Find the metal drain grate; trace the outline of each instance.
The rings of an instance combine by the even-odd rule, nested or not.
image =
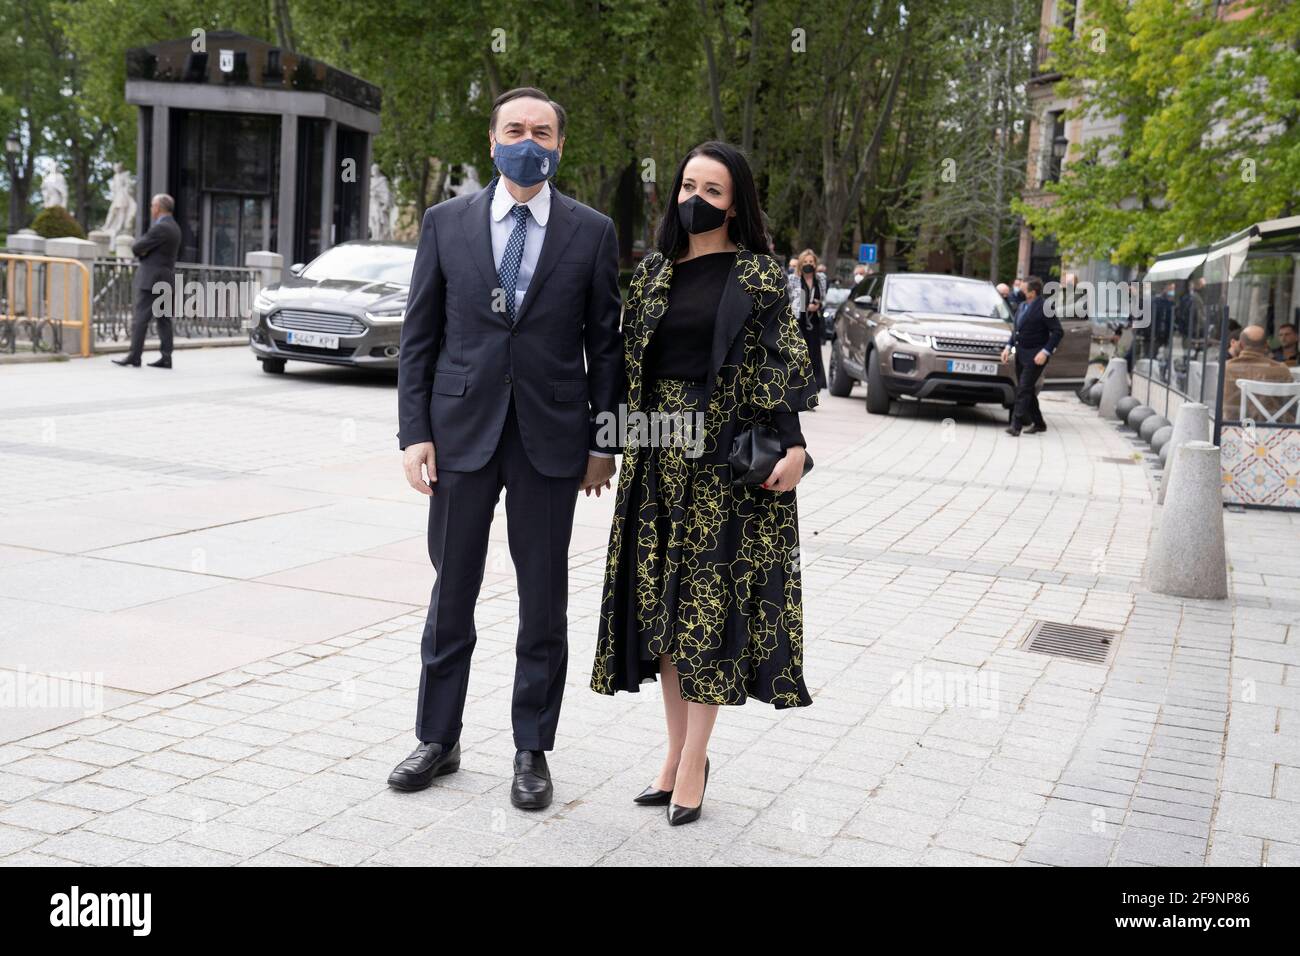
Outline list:
[[[1024,647],[1027,651],[1092,663],[1106,663],[1117,642],[1119,633],[1085,626],[1065,624],[1040,620],[1035,622],[1026,639]]]

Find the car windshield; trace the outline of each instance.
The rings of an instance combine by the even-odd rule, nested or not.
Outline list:
[[[415,248],[397,245],[354,245],[344,244],[332,248],[313,260],[303,272],[302,276],[309,279],[348,279],[409,285],[415,256]]]
[[[845,288],[832,288],[827,290],[825,298],[825,304],[839,306],[848,296],[849,290]]]
[[[922,312],[937,316],[970,317],[1010,320],[1010,311],[993,285],[986,283],[955,280],[944,277],[901,275],[889,276],[886,288],[884,307],[887,311]]]

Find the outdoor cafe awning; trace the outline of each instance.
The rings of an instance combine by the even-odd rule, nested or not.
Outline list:
[[[1206,260],[1206,249],[1194,251],[1183,251],[1158,258],[1147,273],[1144,280],[1148,282],[1164,282],[1187,279]]]

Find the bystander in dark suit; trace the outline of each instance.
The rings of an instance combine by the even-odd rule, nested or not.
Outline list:
[[[138,262],[133,281],[133,319],[129,350],[125,358],[113,360],[115,364],[137,367],[141,365],[145,339],[151,318],[157,321],[161,359],[148,364],[152,367],[171,368],[173,347],[172,286],[174,281],[176,259],[182,240],[181,230],[174,217],[174,199],[166,193],[153,196],[150,209],[152,222],[148,230],[133,243],[132,250]],[[153,290],[157,283],[166,283],[168,291],[159,295]],[[161,300],[163,306],[155,316],[154,305]]]
[[[1002,361],[1006,363],[1014,352],[1016,363],[1017,385],[1015,406],[1007,433],[1017,438],[1027,423],[1029,434],[1047,431],[1037,397],[1036,387],[1051,355],[1062,339],[1064,331],[1054,309],[1046,309],[1042,293],[1042,281],[1034,275],[1025,280],[1026,301],[1016,313],[1012,332],[1002,354]]]

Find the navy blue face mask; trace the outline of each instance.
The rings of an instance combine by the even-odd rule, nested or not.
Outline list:
[[[559,164],[560,156],[558,150],[548,150],[529,138],[512,144],[495,143],[494,164],[502,175],[520,186],[529,187],[545,181],[555,174]]]

